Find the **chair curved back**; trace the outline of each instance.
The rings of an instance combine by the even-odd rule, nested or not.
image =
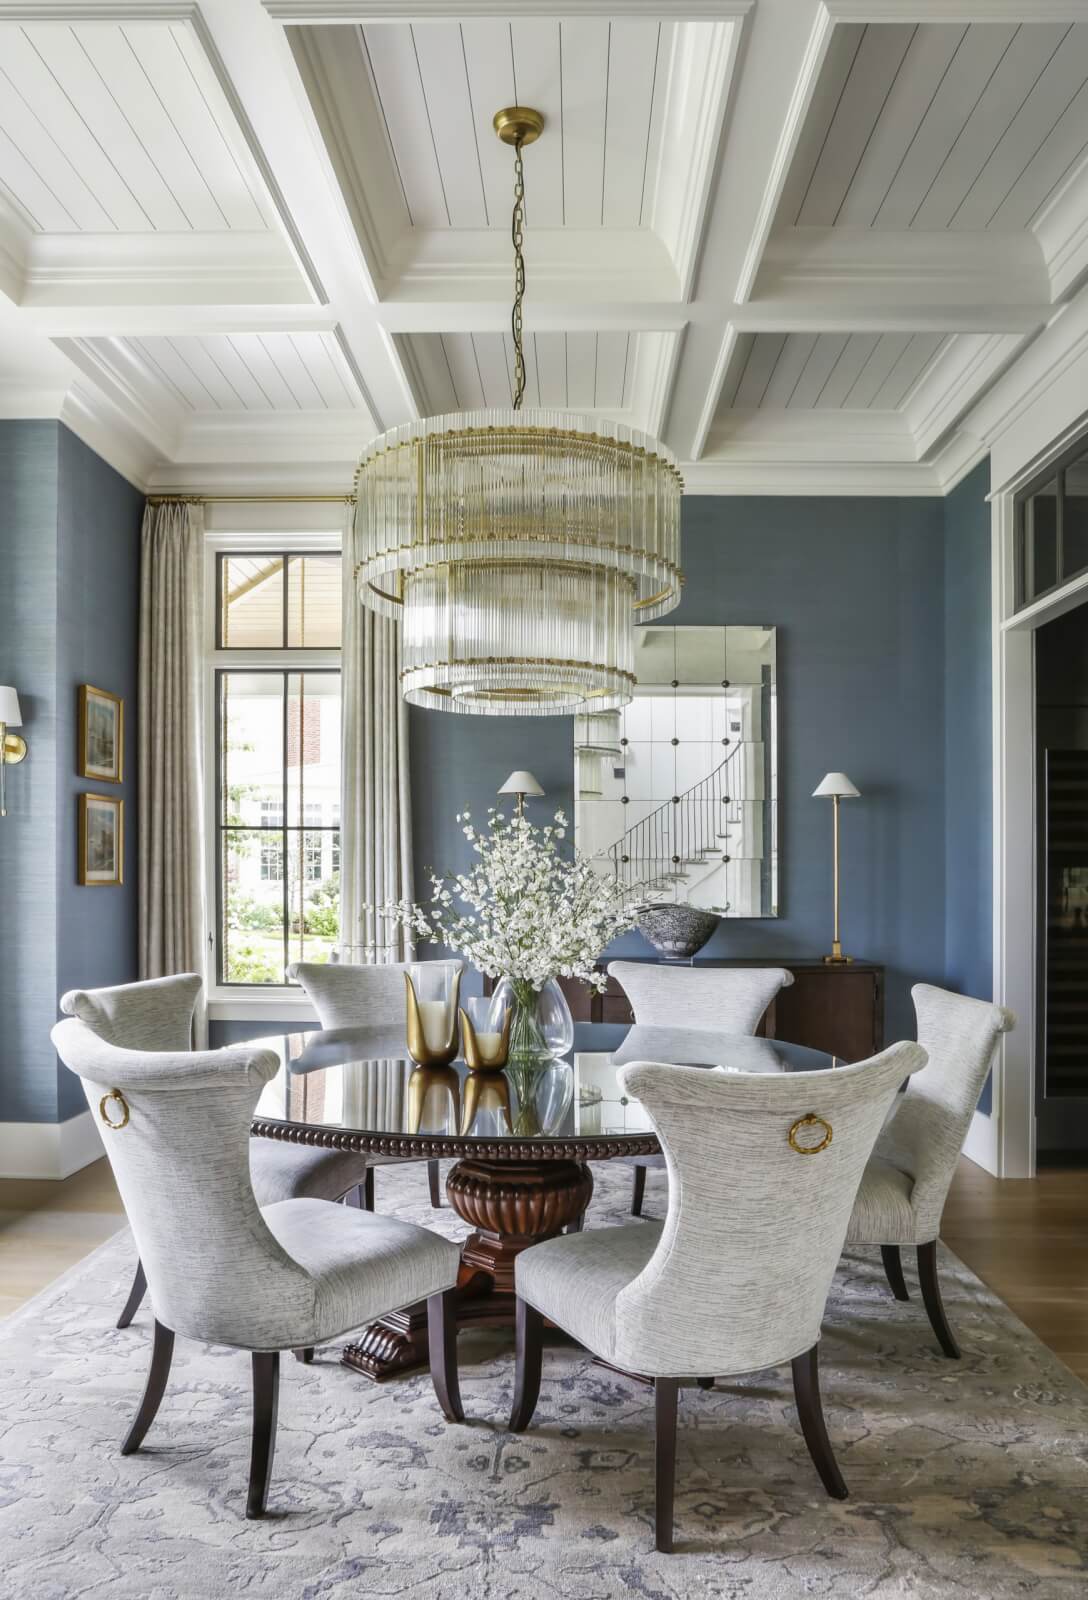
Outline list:
[[[672,966],[647,962],[620,961],[610,962],[607,972],[619,982],[631,1002],[636,1024],[718,1029],[726,1032],[754,1034],[763,1014],[780,989],[793,985],[793,974],[782,968],[727,968]]]
[[[63,1063],[81,1078],[93,1114],[99,1118],[101,1097],[119,1089],[129,1110],[127,1124],[113,1130],[103,1126],[103,1139],[145,1271],[158,1320],[180,1335],[264,1351],[286,1348],[292,1343],[291,1331],[312,1321],[315,1292],[312,1278],[281,1247],[265,1224],[252,1190],[249,1166],[250,1123],[261,1089],[280,1067],[275,1052],[247,1047],[200,1052],[125,1049],[99,1036],[86,1022],[73,1017],[54,1026],[51,1036]],[[124,1113],[116,1098],[105,1108],[112,1122]]]
[[[660,1137],[669,1172],[668,1212],[658,1247],[643,1272],[621,1291],[616,1300],[616,1364],[628,1370],[691,1375],[738,1374],[791,1360],[817,1343],[825,1305],[866,1161],[899,1084],[926,1063],[919,1045],[904,1042],[863,1063],[817,1073],[750,1074],[643,1062],[622,1067],[618,1077],[627,1093],[642,1102]],[[827,1121],[832,1141],[819,1153],[799,1154],[788,1142],[792,1126],[810,1112]],[[799,1142],[817,1143],[823,1130],[810,1127],[795,1134]]]
[[[356,964],[340,963],[298,963],[289,968],[289,975],[299,982],[314,1006],[323,1030],[370,1025],[404,1028],[406,1009],[404,973],[413,965],[449,965],[447,961],[419,963]]]
[[[186,1051],[191,1048],[193,1015],[203,981],[197,974],[182,974],[92,990],[72,990],[61,996],[60,1011],[81,1020],[102,1040],[131,1050]]]
[[[1015,1013],[999,1005],[959,995],[928,985],[917,985],[911,990],[916,1012],[918,1040],[928,1054],[928,1066],[913,1077],[876,1144],[876,1155],[914,1180],[911,1201],[918,1243],[928,1243],[938,1236],[945,1199],[1001,1034],[1016,1027]]]

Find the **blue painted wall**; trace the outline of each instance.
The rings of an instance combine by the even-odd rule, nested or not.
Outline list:
[[[971,992],[988,994],[989,816],[979,797],[989,781],[989,758],[980,741],[989,728],[988,510],[983,468],[949,499],[688,497],[684,503],[684,598],[669,621],[688,624],[759,623],[778,627],[781,890],[779,919],[724,922],[705,954],[814,957],[829,949],[831,912],[831,808],[810,795],[825,771],[846,770],[863,796],[843,806],[843,939],[849,952],[887,965],[887,1036],[901,1037],[914,1031],[909,989],[915,981],[948,981]],[[571,720],[478,719],[414,710],[411,720],[416,863],[460,868],[469,854],[453,817],[460,806],[483,814],[511,769],[528,766],[549,793],[534,809],[572,806]],[[946,903],[946,852],[950,840],[958,856]],[[640,954],[650,948],[634,933],[620,947]],[[956,786],[945,788],[950,750]],[[969,832],[974,846],[970,857],[958,854]]]
[[[0,970],[0,999],[6,1024],[0,1041],[1,1119],[9,1121],[62,1121],[86,1108],[79,1084],[58,1062],[47,1035],[57,1016],[57,996],[68,987],[129,981],[137,972],[135,788],[139,532],[143,496],[63,427],[55,422],[0,423],[0,560],[9,579],[0,589],[0,682],[13,682],[20,692],[30,756],[20,769],[9,769],[9,816],[0,823],[0,868],[6,936]],[[76,884],[77,793],[112,787],[77,779],[77,691],[84,681],[120,694],[126,701],[125,803],[127,825],[125,883],[120,889],[83,889]]]

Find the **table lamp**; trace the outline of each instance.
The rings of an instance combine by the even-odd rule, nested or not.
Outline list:
[[[516,798],[516,813],[519,818],[523,815],[525,797],[541,797],[545,792],[532,773],[524,770],[518,770],[511,774],[497,792],[499,794],[513,794]]]
[[[840,939],[840,832],[839,807],[841,799],[859,797],[859,790],[843,772],[831,772],[826,775],[813,793],[813,797],[831,798],[833,802],[833,856],[834,912],[833,941],[832,953],[823,958],[827,964],[847,964],[853,959],[843,954]]]

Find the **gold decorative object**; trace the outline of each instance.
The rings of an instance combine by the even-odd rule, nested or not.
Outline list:
[[[525,209],[523,149],[541,135],[545,118],[531,107],[502,109],[493,120],[497,135],[514,150],[514,293],[511,323],[514,351],[512,407],[431,417],[390,431],[374,440],[361,461],[356,480],[355,569],[360,600],[377,613],[403,619],[402,692],[409,702],[435,709],[496,715],[543,715],[618,708],[633,698],[633,623],[665,616],[680,601],[680,476],[673,457],[657,440],[619,424],[522,406],[527,379],[522,330],[525,266],[522,246]]]
[[[490,1054],[480,1047],[476,1031],[470,1017],[464,1009],[459,1010],[464,1060],[471,1071],[486,1073],[499,1071],[506,1066],[509,1054],[510,1035],[513,1017],[513,1008],[508,1006],[496,1048]]]
[[[8,730],[23,725],[17,690],[12,686],[0,686],[0,816],[6,816],[5,781],[5,766],[19,764],[26,758],[27,746],[23,736]]]
[[[795,1152],[802,1155],[810,1155],[819,1153],[829,1146],[833,1137],[832,1127],[826,1120],[812,1112],[795,1121],[788,1132],[788,1142]],[[825,1132],[820,1142],[812,1145],[804,1145],[799,1142],[798,1133],[807,1128],[823,1128]]]
[[[833,802],[833,936],[832,954],[823,956],[826,964],[849,964],[853,958],[843,954],[840,938],[840,828],[839,807],[841,799],[859,797],[859,790],[843,772],[833,772],[827,774],[813,793],[813,797],[831,798]]]
[[[458,1054],[457,1003],[461,973],[458,967],[452,981],[452,991],[448,1002],[449,1028],[447,1039],[441,1049],[428,1044],[414,984],[410,972],[405,972],[407,1012],[407,1048],[412,1059],[419,1067],[432,1068],[448,1067]]]
[[[120,797],[83,793],[78,796],[78,822],[77,881],[82,886],[120,886],[123,882],[124,848],[124,805]]]
[[[100,1118],[107,1127],[114,1131],[122,1129],[127,1125],[130,1119],[130,1108],[122,1092],[116,1088],[112,1088],[108,1093],[102,1096],[99,1105],[99,1112]],[[113,1121],[107,1111],[107,1107],[111,1101],[116,1101],[120,1107],[120,1120]]]
[[[106,691],[84,684],[79,687],[78,708],[78,750],[77,773],[81,778],[121,784],[124,774],[124,703],[121,698]]]
[[[460,1083],[457,1072],[450,1066],[416,1066],[408,1080],[408,1133],[413,1136],[419,1134],[427,1097],[434,1090],[445,1091],[450,1100],[450,1113],[449,1120],[451,1131],[455,1131],[461,1126],[460,1111]]]
[[[469,1070],[463,1085],[463,1107],[460,1130],[462,1136],[467,1136],[479,1111],[487,1109],[489,1103],[498,1107],[502,1112],[507,1133],[512,1133],[513,1123],[508,1080],[500,1068],[492,1069]]]

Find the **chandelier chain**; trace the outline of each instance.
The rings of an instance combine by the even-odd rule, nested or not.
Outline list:
[[[511,322],[514,350],[514,372],[515,380],[513,402],[514,411],[522,408],[526,383],[526,370],[523,345],[523,328],[522,309],[526,283],[523,250],[524,224],[524,173],[522,155],[522,140],[515,142],[514,195],[511,234],[514,251],[514,298],[511,317]]]

